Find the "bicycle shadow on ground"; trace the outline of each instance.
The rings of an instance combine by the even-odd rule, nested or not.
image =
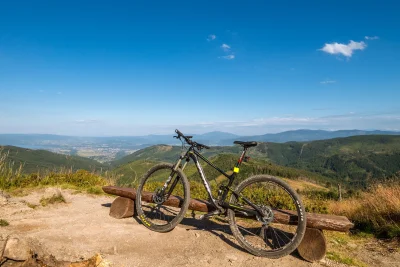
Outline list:
[[[181,221],[180,225],[186,228],[187,231],[206,231],[218,237],[230,246],[235,248],[243,252],[248,253],[246,250],[236,243],[233,235],[228,224],[228,221],[222,218],[218,217],[214,217],[213,220],[205,219],[202,220],[194,218],[185,218]]]
[[[218,237],[232,247],[246,253],[250,253],[238,244],[236,240],[231,231],[228,220],[225,218],[216,216],[211,219],[213,220],[206,219],[202,220],[194,218],[185,218],[181,221],[180,225],[184,227],[189,231],[193,231],[204,230],[213,234]],[[289,255],[292,256],[300,260],[304,261],[305,260],[298,254],[297,249]],[[138,219],[139,223],[142,222]]]
[[[218,237],[230,246],[241,251],[245,253],[250,253],[238,244],[231,231],[228,220],[225,218],[216,216],[211,219],[205,219],[201,220],[196,218],[185,217],[180,223],[177,227],[182,227],[189,231],[206,231]],[[290,255],[300,260],[305,261],[300,256],[296,250],[290,254]],[[133,218],[138,224],[142,224],[141,220],[136,216],[136,207],[135,210],[135,214]],[[106,207],[110,207],[112,203],[105,203],[100,206]]]

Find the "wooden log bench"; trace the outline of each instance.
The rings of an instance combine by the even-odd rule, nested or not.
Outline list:
[[[346,232],[354,226],[345,216],[340,216],[324,214],[306,213],[307,223],[307,227],[305,235],[297,250],[300,256],[306,260],[312,262],[320,260],[325,256],[327,249],[327,243],[324,235],[323,230]],[[110,210],[110,216],[120,219],[134,216],[134,201],[136,198],[136,190],[132,188],[126,188],[111,186],[104,186],[103,191],[108,194],[120,196],[113,201]],[[289,224],[294,221],[297,221],[297,215],[289,211],[275,211],[274,216],[274,221],[278,223]],[[205,212],[212,212],[215,208],[208,202],[203,200],[191,199],[189,205],[190,210]],[[183,199],[175,196],[170,196],[168,200],[163,203],[167,206],[178,207]],[[146,192],[142,195],[142,200],[148,202],[152,202],[152,193]]]

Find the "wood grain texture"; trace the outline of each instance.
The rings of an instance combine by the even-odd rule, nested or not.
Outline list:
[[[322,230],[313,228],[307,228],[304,236],[300,244],[297,249],[300,256],[304,259],[308,261],[313,262],[323,259],[327,251],[327,243],[324,235]]]
[[[111,205],[110,211],[109,215],[114,218],[120,219],[125,218],[132,217],[134,214],[134,202],[135,201],[130,198],[123,197],[119,197],[115,199]]]

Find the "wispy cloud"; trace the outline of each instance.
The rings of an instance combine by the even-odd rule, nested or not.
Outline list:
[[[365,36],[365,39],[368,40],[377,40],[380,38],[377,36]]]
[[[216,35],[212,34],[210,34],[207,39],[207,41],[212,41],[216,39]]]
[[[231,60],[235,59],[235,55],[231,54],[230,55],[218,57],[224,59]]]
[[[326,81],[322,81],[319,83],[324,84],[332,84],[337,82],[334,80],[324,80]]]
[[[82,119],[78,120],[75,120],[75,123],[82,124],[90,124],[99,122],[99,120],[93,119]]]
[[[231,48],[230,46],[224,43],[224,44],[221,45],[221,47],[225,52],[229,52]]]
[[[299,129],[321,129],[330,130],[353,129],[396,129],[400,128],[400,114],[366,114],[354,112],[346,112],[348,113],[334,114],[327,116],[282,116],[258,118],[256,119],[241,121],[213,121],[182,125],[177,125],[178,128],[184,128],[193,131],[204,129],[204,131],[211,131],[215,130],[233,132],[253,135]],[[327,110],[331,108],[323,108],[321,109],[314,109],[317,110]]]
[[[364,50],[367,46],[363,41],[357,42],[351,40],[347,45],[345,44],[334,42],[336,43],[329,43],[331,44],[326,43],[320,50],[329,54],[336,55],[342,55],[348,58],[350,58],[353,54],[355,50]]]

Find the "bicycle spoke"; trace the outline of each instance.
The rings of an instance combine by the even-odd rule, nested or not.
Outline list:
[[[173,229],[178,222],[182,220],[186,211],[190,194],[187,179],[181,171],[176,171],[180,178],[171,180],[168,187],[165,192],[171,192],[171,196],[175,196],[183,200],[184,205],[177,207],[168,207],[163,204],[167,198],[167,195],[163,194],[165,181],[172,175],[175,175],[171,164],[159,164],[152,168],[146,175],[141,182],[141,186],[140,186],[137,194],[141,194],[145,192],[150,192],[153,196],[151,201],[147,202],[138,202],[137,209],[139,216],[143,215],[145,216],[143,222],[148,228],[163,232]]]
[[[287,210],[292,213],[300,211],[297,208],[297,201],[293,196],[280,182],[266,177],[260,176],[254,178],[247,184],[243,182],[243,187],[239,189],[236,193],[243,197],[238,199],[234,196],[232,204],[238,206],[246,206],[245,199],[255,205],[261,214],[257,215],[257,221],[248,218],[236,217],[238,215],[234,212],[230,213],[231,223],[231,228],[236,227],[238,230],[231,229],[235,236],[246,249],[255,254],[260,254],[268,256],[276,254],[289,253],[296,247],[292,246],[295,239],[298,243],[304,233],[306,224],[302,223],[302,232],[298,232],[300,222],[296,225],[285,225],[277,223],[273,223],[273,210]]]

